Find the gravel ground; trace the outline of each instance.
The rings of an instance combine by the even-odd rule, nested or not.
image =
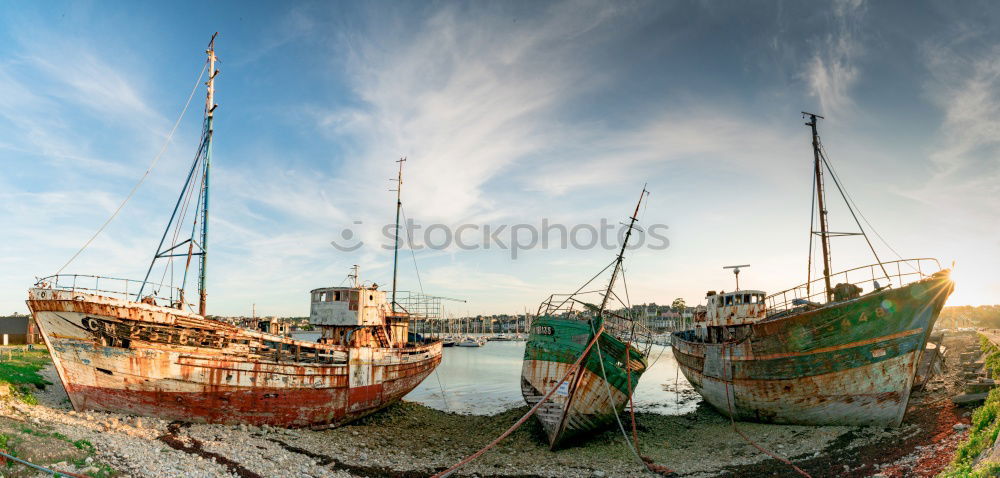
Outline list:
[[[86,440],[94,445],[93,460],[111,466],[120,476],[259,477],[370,477],[425,476],[444,469],[494,439],[527,410],[523,407],[491,416],[458,415],[404,402],[344,427],[323,431],[277,429],[269,427],[171,424],[158,419],[97,412],[73,412],[51,365],[42,372],[53,384],[37,394],[39,405],[29,405],[8,400],[0,404],[4,421],[29,424],[44,433],[60,433],[70,440]],[[966,431],[949,428],[960,419],[938,427],[939,433],[929,433],[938,410],[929,405],[900,428],[816,427],[739,423],[739,427],[751,440],[807,469],[814,476],[867,476],[887,467],[896,470],[914,456],[926,456],[942,440],[957,441]],[[795,475],[787,465],[764,455],[733,432],[729,421],[703,404],[693,412],[677,416],[638,413],[636,417],[642,455],[684,477]],[[460,470],[459,476],[557,477],[650,475],[625,445],[620,431],[614,429],[589,437],[586,442],[555,452],[548,451],[539,424],[531,420],[482,457]],[[937,407],[951,402],[939,400],[943,393],[929,392],[914,398],[914,408],[934,400]],[[885,447],[899,449],[879,458]],[[67,471],[80,470],[67,465]]]

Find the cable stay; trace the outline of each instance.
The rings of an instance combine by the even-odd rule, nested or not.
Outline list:
[[[834,291],[830,281],[832,272],[831,261],[831,251],[829,239],[835,237],[863,236],[869,249],[873,255],[887,281],[892,282],[883,263],[871,242],[855,211],[857,207],[849,197],[839,178],[831,166],[821,142],[817,129],[817,119],[826,119],[819,115],[802,111],[802,116],[810,121],[804,124],[812,129],[812,143],[814,155],[814,173],[812,193],[814,198],[810,221],[810,237],[806,287],[807,287],[807,297],[810,293],[812,268],[812,242],[814,236],[819,238],[823,257],[823,275],[827,302],[832,302],[834,298]],[[835,232],[829,230],[828,221],[828,214],[823,173],[824,169],[828,172],[860,232]],[[819,230],[816,230],[816,222],[818,218]],[[816,213],[818,209],[819,214],[817,218]]]
[[[204,316],[206,312],[207,294],[206,286],[207,270],[210,175],[214,126],[214,113],[218,105],[214,102],[215,80],[219,73],[214,46],[218,33],[214,33],[208,45],[206,65],[208,72],[207,88],[202,127],[201,140],[182,188],[142,283],[135,297],[136,301],[147,300],[143,295],[153,270],[159,260],[166,260],[161,285],[169,272],[172,286],[174,277],[174,258],[185,257],[184,269],[176,301],[171,292],[171,306],[178,308],[189,307],[185,299],[185,293],[192,260],[198,258],[198,287],[199,295],[198,314]],[[188,237],[179,241],[188,219],[191,223]],[[176,252],[186,246],[187,252]],[[171,242],[167,243],[167,236],[171,235]]]

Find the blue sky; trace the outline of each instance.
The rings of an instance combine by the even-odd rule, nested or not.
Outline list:
[[[426,2],[208,3],[4,2],[0,28],[0,259],[0,312],[23,311],[26,287],[57,270],[115,209],[161,148],[202,67],[205,43],[217,30],[220,67],[213,172],[209,313],[248,314],[253,302],[261,314],[302,315],[308,311],[308,289],[341,283],[351,264],[360,264],[364,278],[386,285],[391,279],[391,254],[379,247],[382,227],[393,219],[395,158],[407,156],[403,210],[420,224],[592,224],[625,221],[644,182],[651,191],[641,224],[665,224],[669,248],[633,250],[626,263],[631,301],[668,303],[677,296],[698,304],[707,290],[733,287],[724,265],[750,263],[740,284],[774,292],[805,281],[812,152],[800,110],[824,114],[820,132],[831,160],[866,217],[901,256],[955,261],[958,286],[950,304],[997,303],[1000,191],[1000,7],[992,3],[834,2]],[[570,291],[613,259],[613,250],[532,249],[511,260],[510,250],[452,249],[401,253],[402,287],[470,301],[449,306],[453,314],[515,312],[534,308],[548,293]],[[66,271],[142,278],[198,142],[203,91],[199,91],[161,160],[121,214]],[[833,265],[838,270],[873,262],[859,239],[835,239]],[[833,230],[851,228],[851,219],[829,184]],[[347,226],[366,244],[351,254],[331,247]],[[883,259],[897,257],[874,237]]]

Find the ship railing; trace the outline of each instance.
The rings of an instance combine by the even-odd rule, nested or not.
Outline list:
[[[603,291],[589,291],[573,294],[552,294],[540,304],[537,312],[539,316],[571,316],[592,317],[597,309],[593,304],[579,299],[582,296],[587,296],[602,292]]]
[[[411,321],[418,320],[436,320],[441,318],[441,297],[410,291],[400,290],[396,291],[395,306],[410,317]]]
[[[590,319],[596,317],[599,311],[599,307],[590,302],[582,300],[578,297],[586,295],[600,294],[604,291],[591,291],[574,294],[552,294],[540,304],[538,312],[539,316],[575,318],[580,319]],[[630,311],[626,308],[624,316],[608,310],[603,311],[603,322],[605,329],[612,335],[625,342],[630,342],[641,348],[638,344],[643,344],[647,350],[652,341],[652,332],[639,321],[630,316]]]
[[[860,288],[859,294],[849,295],[853,297],[884,289],[901,287],[928,277],[942,269],[938,260],[934,258],[915,258],[875,263],[831,274],[830,281],[832,289],[841,284],[850,284]],[[821,276],[817,279],[765,297],[768,316],[798,308],[825,305],[828,301],[825,279]],[[831,302],[838,301],[835,297]]]
[[[142,288],[144,297],[151,297],[157,300],[158,305],[166,305],[175,306],[181,296],[181,289],[167,284],[157,284],[146,282],[143,288],[143,281],[95,275],[73,274],[59,274],[37,279],[35,286],[57,290],[92,293],[97,295],[133,301],[137,299],[137,295]],[[193,305],[188,303],[187,308]]]

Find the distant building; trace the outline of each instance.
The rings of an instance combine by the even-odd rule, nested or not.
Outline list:
[[[13,345],[36,344],[41,342],[34,320],[30,315],[17,315],[5,317],[0,317],[0,345]]]

